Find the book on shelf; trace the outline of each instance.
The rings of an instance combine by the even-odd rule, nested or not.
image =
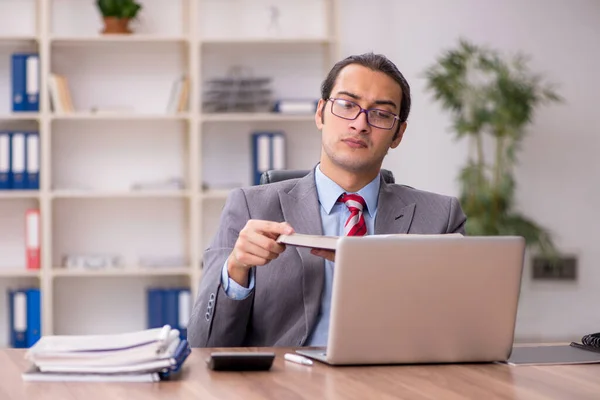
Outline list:
[[[66,113],[70,113],[74,112],[74,108],[70,91],[66,77],[62,75],[51,73],[48,81],[50,98],[53,110],[55,112],[59,114]]]
[[[167,107],[167,114],[174,114],[186,111],[188,107],[189,94],[190,88],[190,80],[186,75],[179,77],[173,82]]]
[[[12,112],[28,112],[39,111],[39,99],[40,65],[38,53],[15,53],[11,56],[12,102]]]
[[[315,249],[336,250],[337,243],[341,236],[335,236],[313,235],[295,233],[290,235],[280,235],[276,241],[288,245],[300,247],[313,248]],[[431,234],[427,235],[413,234],[397,234],[369,235],[362,237],[368,240],[376,236],[379,237],[413,237],[417,236],[421,237],[425,236],[433,238],[442,236],[445,237],[450,237],[457,236],[462,237],[462,235],[458,233],[454,234]]]
[[[267,171],[272,170],[281,170],[286,168],[286,136],[284,132],[280,131],[257,131],[252,133],[251,137],[252,157],[252,179],[253,185],[258,185],[262,174]]]
[[[189,287],[149,287],[146,292],[147,300],[147,328],[150,329],[166,325],[176,328],[180,333],[181,339],[187,339],[187,328],[191,314],[192,301],[191,296],[191,291]]]
[[[152,382],[169,379],[180,369],[191,351],[188,341],[180,338],[179,330],[166,326],[138,331],[114,334],[92,335],[60,335],[44,336],[26,352],[25,358],[32,364],[23,372],[22,379],[26,381],[89,381]]]
[[[40,289],[36,287],[29,287],[10,290],[8,290],[8,307],[10,346],[14,348],[28,348],[34,345],[40,339],[41,333],[41,296]]]
[[[38,131],[0,131],[0,190],[39,190],[40,170],[40,140]]]
[[[26,268],[29,270],[39,270],[41,265],[40,259],[41,255],[40,236],[40,209],[28,209],[25,214],[26,227],[25,232],[26,263]]]
[[[316,112],[319,100],[303,99],[280,99],[274,102],[273,112],[282,114],[299,115],[304,115],[306,114],[311,115]]]

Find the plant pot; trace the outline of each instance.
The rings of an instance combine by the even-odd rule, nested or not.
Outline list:
[[[104,34],[130,34],[133,32],[129,28],[129,18],[104,17],[104,30],[101,32]]]

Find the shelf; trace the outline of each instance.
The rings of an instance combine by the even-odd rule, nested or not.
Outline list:
[[[174,36],[146,35],[139,34],[123,35],[116,34],[114,35],[82,36],[78,37],[63,37],[57,36],[49,38],[51,45],[63,46],[84,45],[89,45],[107,43],[111,44],[118,43],[124,43],[122,44],[132,43],[136,44],[143,43],[151,43],[155,44],[160,43],[171,44],[183,44],[189,42],[188,37]]]
[[[201,193],[200,198],[203,199],[209,200],[213,199],[216,200],[226,200],[231,191],[231,189],[210,189],[202,192]]]
[[[271,113],[265,112],[267,113],[207,113],[201,115],[201,121],[204,122],[305,122],[314,121],[314,114],[289,114]]]
[[[38,120],[40,117],[40,113],[36,112],[17,112],[19,113],[14,113],[4,114],[0,115],[0,121],[11,121],[32,120]]]
[[[70,190],[56,190],[51,193],[51,197],[58,199],[86,199],[135,198],[183,198],[191,196],[188,191],[172,190],[162,190],[119,191],[100,191]]]
[[[36,36],[22,35],[17,35],[13,36],[9,35],[0,35],[0,45],[1,45],[5,43],[26,42],[37,41],[40,39]]]
[[[0,190],[0,199],[34,199],[39,198],[40,194],[39,190]]]
[[[209,38],[205,39],[200,39],[200,45],[279,45],[329,45],[334,43],[334,41],[328,38]]]
[[[132,113],[89,113],[81,112],[83,113],[61,114],[53,114],[51,117],[52,120],[61,121],[91,121],[95,120],[106,121],[124,120],[137,121],[180,121],[189,119],[190,117],[188,113],[180,114],[154,114]]]
[[[40,270],[28,270],[24,267],[16,268],[0,268],[0,277],[21,278],[25,278],[34,277],[39,278],[40,274]]]
[[[146,305],[139,291],[152,282],[168,287],[188,285],[195,297],[203,274],[203,249],[218,228],[221,210],[229,195],[248,180],[246,162],[231,160],[232,155],[248,156],[248,140],[239,140],[239,134],[254,129],[282,129],[289,133],[288,151],[299,152],[288,167],[293,168],[309,151],[309,144],[297,145],[306,129],[314,129],[315,114],[279,114],[266,107],[260,112],[217,113],[203,106],[203,93],[209,79],[227,74],[227,70],[241,64],[273,76],[272,91],[284,98],[311,98],[325,76],[338,47],[337,0],[316,1],[306,13],[304,5],[280,5],[288,10],[284,14],[304,21],[304,16],[319,15],[308,24],[283,26],[280,34],[269,35],[264,27],[265,8],[250,1],[241,11],[260,18],[260,24],[246,27],[224,21],[232,10],[219,2],[214,8],[204,0],[176,2],[143,0],[148,7],[142,13],[143,25],[133,25],[134,34],[100,34],[101,15],[91,1],[11,0],[7,6],[0,1],[0,9],[6,11],[8,27],[0,36],[0,53],[4,54],[5,107],[0,112],[0,129],[39,131],[39,164],[44,184],[37,190],[0,190],[0,259],[16,254],[0,271],[0,283],[40,286],[43,334],[93,334],[107,324],[119,330],[138,329],[145,324],[139,310]],[[40,110],[33,112],[13,112],[10,104],[12,53],[35,52],[39,55]],[[24,210],[41,207],[39,237],[44,250],[41,270],[25,270],[23,254]],[[65,268],[62,261],[65,254],[102,254],[108,250],[123,255],[125,266],[108,268]],[[72,99],[78,107],[54,111],[48,89],[51,74],[65,75]],[[183,75],[189,78],[187,106],[177,113],[169,113],[167,104],[180,88],[173,84]],[[145,267],[143,258],[130,258],[132,249],[137,254],[178,254],[174,267]],[[104,302],[107,286],[117,296]],[[148,190],[137,190],[136,182],[147,183]],[[167,179],[173,176],[182,178],[176,183]],[[0,329],[9,329],[5,320]]]
[[[133,276],[187,276],[191,274],[192,270],[190,267],[134,267],[112,268],[93,270],[95,269],[68,269],[61,267],[54,267],[52,270],[52,276],[57,277],[110,277]]]

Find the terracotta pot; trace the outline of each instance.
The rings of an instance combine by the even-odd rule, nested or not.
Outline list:
[[[129,28],[129,19],[125,18],[108,17],[104,17],[104,29],[101,33],[108,34],[130,34],[133,32]]]

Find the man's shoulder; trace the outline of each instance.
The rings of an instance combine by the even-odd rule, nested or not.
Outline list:
[[[411,186],[399,184],[388,184],[387,188],[400,197],[405,203],[443,203],[447,204],[453,200],[455,196],[448,195],[434,192],[415,188]]]
[[[275,195],[282,191],[286,192],[293,188],[301,178],[294,178],[282,181],[259,185],[242,187],[241,189],[246,196],[256,196]]]
[[[233,190],[230,196],[232,200],[239,201],[242,197],[249,206],[262,205],[266,205],[273,201],[279,201],[280,193],[289,193],[301,178],[296,178],[272,183],[241,187]]]

